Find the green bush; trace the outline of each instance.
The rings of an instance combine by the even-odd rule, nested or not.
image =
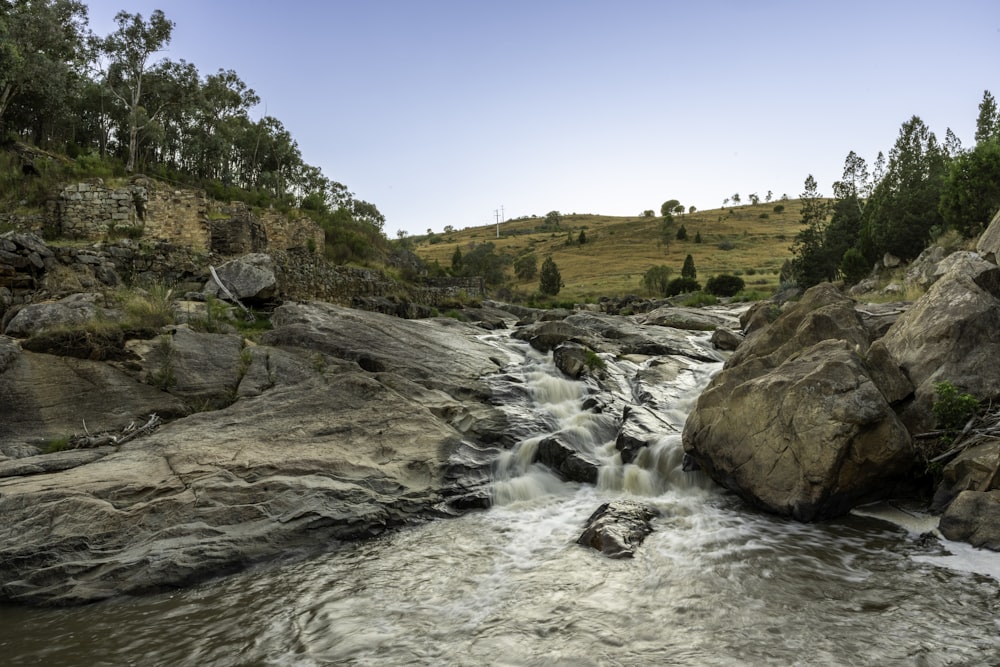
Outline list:
[[[954,431],[962,428],[980,410],[980,403],[974,396],[968,393],[960,393],[956,387],[948,382],[940,382],[935,384],[935,388],[938,398],[932,406],[932,411],[936,419],[938,428],[947,431]]]
[[[705,290],[711,294],[723,297],[730,297],[735,295],[745,288],[745,283],[743,279],[737,276],[725,274],[710,277],[706,282]]]
[[[680,277],[672,280],[667,284],[666,292],[665,296],[674,296],[685,293],[697,292],[701,290],[701,285],[694,278],[688,278]]]
[[[670,267],[663,265],[657,265],[649,268],[644,274],[642,278],[642,285],[652,294],[666,297],[672,271]]]

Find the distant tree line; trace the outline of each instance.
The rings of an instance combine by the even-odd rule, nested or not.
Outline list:
[[[251,194],[249,203],[256,205],[296,206],[323,213],[335,213],[382,231],[386,219],[373,204],[357,199],[345,186],[326,177],[319,168],[305,163],[296,141],[278,118],[269,115],[253,120],[250,113],[261,99],[232,69],[202,75],[193,63],[157,57],[170,41],[175,24],[158,9],[147,18],[121,10],[115,17],[116,28],[105,37],[94,35],[89,28],[87,6],[78,0],[5,0],[0,5],[0,138],[27,140],[42,148],[64,152],[72,158],[94,157],[119,161],[125,173],[141,172],[204,187],[212,196],[233,199],[236,189]]]
[[[802,195],[801,229],[792,247],[793,257],[783,269],[783,279],[794,281],[804,287],[839,278],[854,284],[868,275],[876,263],[887,253],[905,261],[915,259],[931,240],[950,228],[968,239],[981,233],[1000,207],[1000,114],[992,94],[986,90],[979,106],[974,147],[967,151],[949,128],[943,144],[917,115],[904,122],[887,159],[880,151],[872,168],[852,150],[845,160],[842,178],[833,184],[833,199],[823,198],[813,177],[808,175]]]

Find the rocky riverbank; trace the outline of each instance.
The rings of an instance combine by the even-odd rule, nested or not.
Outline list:
[[[490,303],[462,311],[467,322],[448,318],[407,319],[323,302],[282,299],[281,270],[260,256],[239,271],[219,270],[237,298],[270,302],[270,331],[249,338],[225,325],[213,333],[195,325],[192,313],[209,314],[204,301],[175,301],[175,323],[148,332],[117,327],[107,339],[71,333],[96,317],[118,323],[126,316],[96,287],[56,296],[42,282],[18,303],[4,302],[0,353],[0,599],[36,604],[70,604],[184,585],[263,561],[334,548],[338,543],[489,504],[487,468],[498,452],[515,444],[519,429],[498,406],[487,379],[502,373],[511,359],[482,334],[504,328],[540,351],[551,351],[563,374],[602,387],[601,352],[637,359],[683,356],[706,360],[706,350],[691,346],[683,330],[715,329],[716,347],[736,350],[701,399],[684,432],[690,460],[751,504],[804,520],[828,518],[907,486],[921,460],[914,439],[928,428],[935,383],[947,380],[985,400],[1000,395],[989,361],[999,353],[1000,271],[995,263],[998,245],[988,231],[976,252],[943,258],[933,287],[915,305],[861,306],[828,285],[818,286],[794,304],[756,306],[743,316],[662,306],[631,317],[584,311],[545,312]],[[998,549],[998,490],[994,490],[1000,439],[983,434],[948,461],[938,493],[944,535]],[[657,437],[657,405],[603,401],[597,394],[592,409],[603,411],[623,461]],[[555,438],[539,451],[539,460],[571,480],[594,481],[597,471]],[[56,252],[29,238],[36,262],[16,243],[17,274],[56,270]],[[669,381],[671,364],[647,366],[643,381]],[[154,413],[165,424],[143,430]]]

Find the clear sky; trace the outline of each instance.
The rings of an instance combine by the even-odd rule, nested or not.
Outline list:
[[[273,114],[298,141],[304,160],[382,210],[390,239],[401,229],[413,234],[492,223],[501,205],[506,218],[550,212],[636,215],[671,198],[702,209],[718,207],[736,192],[745,201],[750,193],[798,196],[810,172],[828,196],[851,149],[872,163],[880,150],[888,154],[903,122],[918,114],[942,142],[949,126],[968,148],[974,144],[975,121],[984,89],[1000,98],[1000,0],[725,1],[719,0],[283,0],[87,0],[92,30],[106,36],[119,9],[148,16],[157,7],[177,24],[165,57],[193,62],[202,74],[232,68],[263,100],[255,115]]]

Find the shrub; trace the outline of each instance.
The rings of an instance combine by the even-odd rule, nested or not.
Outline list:
[[[702,292],[697,292],[682,301],[682,305],[686,307],[698,307],[711,305],[715,305],[718,303],[718,299],[713,295]]]
[[[936,419],[938,428],[947,431],[953,431],[961,428],[979,411],[980,403],[974,396],[968,393],[960,393],[956,387],[948,382],[940,382],[935,384],[935,388],[938,398],[932,406],[932,411]]]
[[[844,254],[840,264],[839,269],[845,281],[849,284],[856,284],[865,278],[872,268],[859,250],[855,248],[850,248]]]
[[[719,242],[717,247],[721,250],[726,251],[732,250],[735,248],[735,244],[729,240],[724,240]]]
[[[700,291],[702,285],[692,278],[679,277],[672,280],[667,284],[666,296],[675,296],[680,294]]]
[[[711,294],[716,296],[729,297],[734,296],[744,288],[745,284],[744,280],[737,276],[725,274],[713,276],[706,281],[705,290]]]
[[[773,212],[779,214],[784,212],[785,208],[786,207],[782,204],[778,204],[773,207]]]
[[[666,296],[672,270],[670,267],[663,265],[657,265],[649,268],[642,277],[642,285],[652,294],[662,296]]]

